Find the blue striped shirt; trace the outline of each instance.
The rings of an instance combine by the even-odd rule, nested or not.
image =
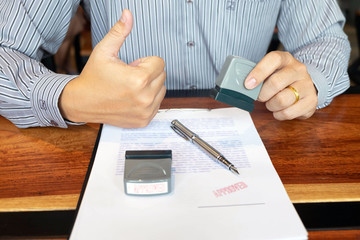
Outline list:
[[[119,52],[120,58],[127,63],[146,56],[159,56],[165,59],[167,76],[166,85],[167,89],[209,89],[215,87],[215,80],[227,55],[237,55],[256,62],[260,61],[265,54],[273,35],[274,28],[277,27],[279,38],[285,49],[306,66],[318,91],[318,109],[327,106],[333,98],[346,90],[349,86],[347,69],[350,52],[350,47],[347,37],[342,30],[345,20],[335,0],[149,0],[83,0],[83,6],[91,22],[92,39],[93,47],[99,42],[119,18],[124,8],[130,9],[134,17],[134,28]],[[55,54],[65,36],[69,23],[81,0],[56,0],[52,1],[18,0],[0,0],[0,113],[19,127],[48,126],[66,127],[67,123],[63,120],[58,107],[58,100],[64,86],[76,76],[62,75],[51,72],[38,62],[47,53]]]

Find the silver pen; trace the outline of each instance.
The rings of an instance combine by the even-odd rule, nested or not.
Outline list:
[[[171,123],[171,127],[175,132],[186,140],[191,142],[197,145],[198,146],[207,153],[214,158],[220,163],[222,164],[232,172],[236,174],[240,174],[239,173],[236,167],[230,162],[219,152],[214,148],[203,140],[196,134],[187,128],[177,120],[173,120]]]

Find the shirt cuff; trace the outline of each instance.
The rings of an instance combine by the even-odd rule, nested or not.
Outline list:
[[[312,65],[308,65],[305,63],[308,72],[318,92],[318,98],[317,107],[318,109],[321,108],[325,107],[328,104],[324,104],[326,103],[327,95],[329,89],[327,81],[323,74],[317,69]]]
[[[56,127],[67,128],[67,124],[61,114],[58,104],[59,98],[66,84],[78,75],[68,75],[49,73],[50,74],[41,75],[35,82],[33,87],[31,91],[31,106],[33,110],[35,116],[39,124],[39,126],[43,127],[52,126]]]

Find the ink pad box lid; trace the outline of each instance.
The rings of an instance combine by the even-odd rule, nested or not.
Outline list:
[[[172,150],[137,150],[135,151],[126,151],[125,156],[124,183],[124,187],[126,195],[149,196],[167,194],[172,191],[171,169],[172,161]]]

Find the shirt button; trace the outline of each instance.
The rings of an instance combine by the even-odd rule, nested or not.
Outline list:
[[[191,47],[195,46],[195,42],[193,41],[189,41],[188,43],[187,41],[187,46],[190,47]]]
[[[197,86],[196,85],[192,85],[188,88],[192,90],[198,89],[197,88]]]
[[[59,126],[58,123],[53,120],[51,120],[50,123],[52,126],[57,127]]]

